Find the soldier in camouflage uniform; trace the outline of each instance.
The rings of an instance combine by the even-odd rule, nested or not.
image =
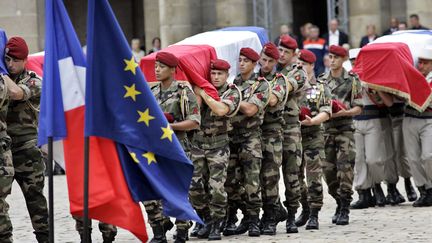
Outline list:
[[[266,79],[270,84],[272,91],[270,95],[269,103],[265,110],[263,124],[261,125],[262,135],[262,150],[263,154],[262,165],[260,174],[261,180],[263,209],[264,213],[261,220],[261,233],[265,235],[276,235],[276,214],[279,209],[279,192],[280,168],[282,161],[282,126],[284,125],[283,114],[284,106],[288,96],[286,80],[283,75],[275,72],[275,67],[279,58],[279,52],[277,47],[272,43],[267,43],[263,48],[259,62],[261,67],[259,73],[259,79]]]
[[[285,107],[283,115],[285,123],[283,130],[283,155],[282,168],[285,187],[286,187],[285,194],[286,201],[284,203],[288,210],[288,217],[286,223],[286,233],[299,233],[295,222],[295,215],[299,206],[300,194],[300,186],[298,176],[302,152],[301,135],[299,117],[299,108],[298,104],[299,100],[302,95],[301,91],[304,85],[306,78],[306,74],[301,66],[296,66],[296,56],[297,42],[292,38],[288,36],[284,36],[280,38],[279,47],[280,57],[278,63],[277,70],[288,79],[288,85],[289,95]]]
[[[166,52],[158,52],[156,56],[155,68],[156,78],[161,81],[151,88],[152,92],[165,115],[170,125],[187,155],[190,155],[190,144],[186,132],[198,128],[201,120],[198,103],[195,95],[187,82],[181,82],[174,80],[174,76],[178,60],[174,55]],[[146,201],[144,203],[151,227],[153,228],[154,237],[151,242],[166,242],[166,238],[165,233],[173,227],[168,217],[162,215],[162,205],[160,201]],[[175,243],[186,242],[190,225],[188,221],[176,220],[177,231]]]
[[[333,111],[331,119],[324,123],[325,133],[325,149],[326,159],[323,165],[324,176],[329,189],[329,194],[336,200],[337,204],[336,212],[331,221],[338,225],[344,225],[349,224],[349,207],[352,200],[353,170],[355,160],[354,131],[352,117],[361,113],[363,105],[361,98],[362,89],[361,84],[356,74],[346,71],[341,65],[347,58],[348,53],[344,48],[333,45],[329,48],[330,54],[331,68],[329,72],[323,74],[318,77],[318,81],[326,84],[331,91],[332,97],[332,107]]]
[[[210,240],[221,240],[220,229],[226,215],[227,199],[227,194],[225,191],[225,183],[227,175],[227,168],[230,154],[228,133],[232,128],[229,118],[235,115],[239,106],[241,98],[241,94],[238,89],[234,84],[228,84],[227,79],[229,75],[230,64],[223,60],[218,59],[211,62],[211,81],[218,91],[221,101],[217,101],[205,93],[202,89],[195,87],[195,93],[201,96],[205,103],[201,107],[201,129],[193,134],[191,157],[194,164],[194,174],[192,180],[190,191],[190,199],[199,216],[204,219],[206,225],[195,234],[199,238],[208,238]]]
[[[102,233],[103,243],[107,243],[114,242],[115,238],[117,234],[117,228],[116,226],[99,221],[99,222],[98,226],[101,233]],[[81,242],[83,242],[84,222],[83,217],[73,216],[75,220],[75,228],[78,232],[80,234]],[[89,223],[90,227],[90,235],[92,230],[91,225],[92,225],[92,221],[90,219]]]
[[[303,147],[302,162],[299,173],[299,178],[301,190],[301,195],[302,213],[296,221],[296,226],[302,226],[306,224],[306,230],[315,229],[319,229],[318,214],[323,205],[322,170],[322,162],[325,158],[324,149],[324,137],[321,125],[324,121],[328,120],[331,116],[331,95],[329,90],[323,83],[317,82],[314,73],[314,64],[316,60],[314,53],[308,50],[300,50],[297,63],[304,68],[308,76],[304,92],[305,94],[301,100],[301,111],[300,118],[301,122],[302,146]],[[305,182],[305,168],[306,169],[307,185]]]
[[[19,37],[12,37],[7,43],[5,51],[5,60],[10,76],[4,76],[10,97],[10,100],[7,117],[7,132],[10,136],[12,140],[11,150],[15,174],[14,178],[18,183],[23,193],[30,216],[35,235],[38,242],[48,242],[49,227],[48,226],[48,215],[47,202],[43,192],[45,178],[44,173],[45,169],[45,165],[42,160],[42,154],[37,146],[37,135],[38,113],[41,90],[41,80],[36,74],[25,69],[25,65],[28,53],[28,48],[25,40]]]
[[[240,204],[245,203],[242,209],[244,216],[242,222],[236,230],[232,230],[235,225],[235,210],[229,209],[226,227],[224,231],[224,235],[228,235],[236,233],[240,234],[249,231],[249,236],[260,236],[260,230],[258,226],[259,220],[259,215],[262,204],[260,186],[260,175],[262,154],[260,125],[262,124],[265,107],[269,99],[269,84],[264,80],[258,80],[257,75],[253,72],[260,55],[250,48],[242,48],[240,51],[239,63],[240,73],[234,80],[234,84],[238,86],[242,94],[242,100],[240,104],[240,109],[237,115],[232,118],[233,129],[230,133],[230,150],[231,154],[227,172],[226,189],[229,201],[229,207],[235,207]],[[245,193],[243,193],[244,198],[240,198],[242,194],[239,188],[244,188]]]

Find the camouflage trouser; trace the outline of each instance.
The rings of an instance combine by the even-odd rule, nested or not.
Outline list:
[[[322,162],[325,158],[324,147],[324,138],[322,132],[318,131],[318,132],[303,134],[302,138],[303,152],[303,158],[302,163],[300,167],[299,179],[301,191],[301,201],[302,205],[309,205],[310,208],[316,208],[321,209],[323,202],[323,194],[322,179],[323,175],[322,166]],[[306,172],[307,184],[305,182],[305,168]]]
[[[148,221],[152,228],[153,227],[163,225],[165,221],[170,221],[170,218],[162,214],[163,210],[162,208],[162,204],[160,200],[152,200],[148,201],[144,201],[143,203],[148,216]],[[191,226],[189,221],[180,220],[176,220],[175,223],[178,229],[188,230]]]
[[[9,148],[10,146],[10,137],[0,138],[1,143],[0,150],[0,212],[0,242],[13,242],[12,235],[12,224],[10,220],[8,212],[9,206],[6,201],[6,197],[11,193],[11,189],[14,175],[14,171],[11,152]]]
[[[336,133],[325,133],[325,153],[326,159],[323,164],[324,177],[327,184],[330,195],[337,200],[343,199],[349,204],[352,200],[352,196],[353,192],[352,188],[353,184],[353,169],[355,161],[355,155],[354,136],[352,131],[343,131]]]
[[[258,216],[262,205],[260,183],[260,175],[262,154],[261,145],[261,137],[260,130],[243,134],[237,134],[231,137],[230,146],[230,158],[227,171],[227,179],[225,185],[225,189],[228,195],[229,204],[239,205],[243,212],[249,216]]]
[[[113,239],[117,234],[117,227],[113,225],[105,223],[99,221],[99,229],[102,234],[103,239]],[[75,228],[81,236],[83,234],[84,230],[84,221],[82,217],[74,216],[72,217],[75,219],[76,225],[75,223]],[[92,222],[91,219],[89,223],[90,227],[90,234],[92,229],[91,226]]]
[[[35,146],[36,140],[31,140],[20,146],[13,146],[12,153],[15,172],[14,178],[18,183],[23,193],[30,216],[35,234],[38,242],[48,242],[49,229],[48,224],[48,216],[47,201],[43,193],[45,178],[44,174],[45,170],[45,164],[42,160],[42,152]]]
[[[194,207],[200,215],[204,215],[210,212],[211,218],[214,219],[220,219],[225,217],[227,204],[227,194],[225,191],[225,183],[227,175],[227,168],[230,152],[228,143],[224,147],[213,149],[201,149],[197,147],[193,147],[191,151],[191,155],[194,166],[194,172],[189,194],[191,202]]]
[[[263,207],[270,207],[276,210],[279,208],[279,188],[280,172],[280,168],[282,161],[282,146],[283,140],[281,128],[277,130],[265,131],[262,136],[262,148],[263,156],[261,169],[260,176],[262,191],[262,197]]]
[[[294,124],[286,124],[283,135],[283,154],[282,169],[285,187],[286,187],[285,194],[286,200],[284,203],[287,208],[296,210],[299,206],[300,194],[300,187],[298,175],[299,171],[299,166],[301,165],[302,147],[301,140],[302,140],[299,122]]]

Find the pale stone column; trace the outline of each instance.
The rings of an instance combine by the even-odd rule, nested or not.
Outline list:
[[[201,25],[201,23],[192,23],[196,19],[195,17],[200,11],[200,1],[192,0],[178,0],[174,1],[170,0],[159,0],[159,11],[160,31],[160,35],[162,43],[162,48],[181,40],[194,34],[194,30],[196,27],[196,25]]]
[[[150,50],[152,47],[152,39],[155,37],[160,37],[160,28],[159,9],[159,5],[158,1],[150,0],[144,0],[144,11],[145,37],[146,51]]]
[[[432,1],[428,0],[407,0],[406,3],[407,6],[406,11],[407,21],[408,25],[410,25],[409,20],[409,16],[412,14],[418,14],[420,19],[420,23],[424,26],[430,28],[432,28],[432,17],[431,19],[432,13]],[[407,26],[410,27],[412,26]]]
[[[375,24],[378,35],[382,32],[381,19],[381,0],[349,0],[349,11],[350,15],[349,20],[349,24],[350,34],[349,32],[350,43],[352,48],[359,47],[360,41],[362,36],[366,35],[366,26],[369,24]]]
[[[248,12],[249,9],[246,0],[216,0],[216,27],[221,28],[229,26],[243,26],[248,25],[248,14],[252,14],[252,12]]]

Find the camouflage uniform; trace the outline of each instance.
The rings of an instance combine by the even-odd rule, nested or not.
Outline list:
[[[282,128],[284,124],[283,115],[284,106],[286,101],[287,87],[285,79],[282,75],[272,72],[263,77],[259,77],[268,80],[272,89],[272,93],[277,97],[278,103],[274,106],[266,106],[263,123],[261,126],[262,134],[262,147],[263,157],[260,175],[261,179],[263,208],[266,215],[268,213],[273,214],[279,209],[279,193],[280,167],[282,163],[282,145],[283,141],[282,132]]]
[[[114,241],[114,238],[117,234],[117,228],[116,226],[99,221],[99,229],[102,234],[103,239],[105,240],[109,240],[109,242]],[[72,217],[75,219],[76,225],[75,223],[75,228],[78,232],[82,239],[82,237],[84,230],[84,221],[82,217],[74,216]],[[89,222],[90,228],[90,235],[92,229],[91,227],[92,223],[91,219]]]
[[[301,128],[303,152],[302,155],[302,162],[300,168],[299,179],[301,191],[301,201],[302,205],[307,205],[311,208],[321,209],[323,202],[323,196],[322,177],[323,173],[322,168],[322,162],[325,158],[324,147],[324,137],[321,125],[316,125],[312,126],[302,126]],[[330,90],[322,83],[317,82],[315,78],[312,78],[305,86],[305,94],[300,103],[302,107],[307,107],[311,112],[311,118],[322,112],[327,112],[331,117],[331,97]],[[305,182],[305,168],[306,169],[307,185]]]
[[[8,212],[9,206],[6,201],[6,197],[11,193],[11,189],[14,175],[14,171],[11,152],[10,148],[11,144],[11,138],[7,135],[6,128],[7,130],[6,119],[8,108],[9,98],[6,87],[5,88],[4,80],[0,79],[0,153],[1,157],[0,162],[1,162],[0,167],[1,174],[0,181],[1,192],[0,199],[0,242],[13,242],[12,235],[12,225],[9,216]]]
[[[42,154],[37,145],[38,108],[39,108],[41,89],[41,80],[35,73],[25,70],[15,79],[18,86],[23,90],[24,94],[23,99],[11,101],[9,104],[7,119],[7,131],[12,139],[12,154],[15,173],[14,178],[19,184],[24,195],[36,237],[39,242],[48,242],[48,233],[49,235],[47,201],[43,193],[45,164],[42,160]]]
[[[228,197],[228,201],[229,207],[235,207],[239,206],[247,218],[249,216],[258,217],[262,206],[260,186],[260,175],[262,154],[261,141],[261,133],[260,126],[263,120],[265,107],[269,98],[269,83],[263,80],[258,80],[257,74],[253,74],[248,80],[243,80],[239,74],[234,81],[242,93],[242,101],[258,106],[258,111],[253,117],[248,117],[239,111],[237,115],[230,119],[234,129],[229,133],[230,141],[230,158],[227,171],[227,179],[225,184]]]
[[[153,86],[151,90],[163,112],[170,113],[174,118],[174,123],[186,120],[191,120],[200,123],[201,119],[197,102],[195,95],[191,89],[186,85],[174,80],[168,89],[163,90],[160,84]],[[145,201],[144,204],[148,217],[149,224],[153,227],[158,226],[169,221],[169,218],[162,214],[162,205],[160,201],[154,200],[149,201]],[[175,134],[184,150],[189,157],[190,154],[190,143],[188,139],[186,131],[175,131]],[[189,229],[190,225],[189,221],[176,220],[177,229],[181,229],[185,230]],[[184,110],[182,110],[181,101],[185,102]]]
[[[353,168],[355,161],[354,130],[352,117],[336,117],[324,123],[325,133],[325,151],[326,159],[323,165],[323,170],[325,179],[328,186],[329,193],[343,209],[349,212],[348,206],[352,200],[353,172]],[[341,77],[337,78],[332,77],[330,71],[319,76],[318,80],[326,84],[331,91],[332,99],[336,99],[342,102],[348,110],[356,106],[363,106],[361,93],[362,89],[361,84],[356,74],[348,72],[344,69]]]
[[[192,180],[190,191],[190,200],[200,216],[205,218],[211,216],[212,221],[225,218],[227,203],[227,194],[225,191],[225,184],[227,173],[227,168],[230,154],[228,133],[232,128],[230,121],[229,115],[234,113],[240,101],[239,93],[237,91],[235,85],[225,84],[218,89],[218,94],[222,98],[221,102],[225,103],[229,108],[228,116],[216,116],[208,106],[204,104],[201,108],[202,119],[201,124],[201,129],[194,133],[192,143],[191,156],[194,166],[194,174]]]
[[[284,203],[288,210],[292,214],[294,214],[299,206],[300,194],[300,187],[298,175],[302,154],[301,131],[299,119],[299,100],[302,95],[301,89],[302,90],[306,80],[306,74],[302,68],[295,65],[291,65],[281,70],[281,73],[286,76],[293,89],[289,94],[288,100],[285,105],[285,109],[283,115],[285,123],[283,130],[283,154],[282,169],[285,187],[286,187],[285,194],[286,201]]]

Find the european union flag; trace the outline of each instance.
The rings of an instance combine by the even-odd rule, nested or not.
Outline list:
[[[151,92],[138,65],[135,61],[128,44],[107,0],[90,0],[88,16],[87,63],[86,84],[86,115],[85,132],[87,136],[96,136],[108,138],[117,142],[117,147],[124,173],[134,200],[139,201],[162,199],[164,214],[185,220],[190,219],[195,221],[202,222],[191,206],[188,200],[188,193],[193,171],[193,165],[185,154]]]
[[[4,30],[0,28],[0,59],[1,57],[0,64],[0,74],[8,74],[8,73],[4,60],[4,52],[6,44],[8,40],[6,34]]]

